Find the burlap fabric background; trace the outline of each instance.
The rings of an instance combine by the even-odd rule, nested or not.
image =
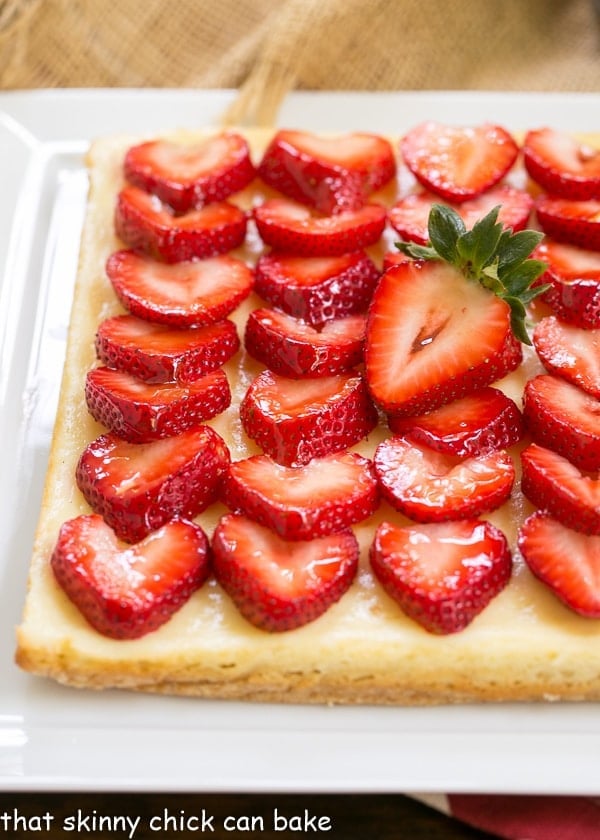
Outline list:
[[[278,0],[0,0],[0,86],[5,89],[49,87],[243,87],[237,111],[266,121],[284,93],[293,86],[299,89],[373,90],[474,89],[598,91],[600,80],[600,19],[593,0]]]

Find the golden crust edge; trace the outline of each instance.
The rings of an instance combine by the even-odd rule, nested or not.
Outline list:
[[[600,701],[600,676],[595,682],[550,682],[546,679],[530,680],[525,679],[502,685],[484,680],[474,683],[473,679],[463,674],[436,680],[399,683],[387,674],[376,675],[356,681],[319,674],[269,672],[265,671],[240,678],[210,679],[205,676],[179,680],[166,671],[145,680],[136,670],[125,670],[117,665],[112,673],[102,662],[102,674],[98,673],[98,662],[82,663],[78,666],[63,653],[49,659],[47,651],[21,647],[17,655],[18,666],[39,676],[50,678],[61,684],[84,690],[131,690],[154,694],[217,700],[322,705],[357,705],[424,706],[481,703],[561,702]]]

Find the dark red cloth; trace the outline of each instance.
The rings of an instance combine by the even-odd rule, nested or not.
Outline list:
[[[470,795],[448,795],[449,811],[454,817],[477,828],[510,840],[600,840],[600,798],[568,796]]]

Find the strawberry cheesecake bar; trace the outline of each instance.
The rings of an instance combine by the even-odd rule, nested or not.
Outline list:
[[[367,132],[324,138],[301,131],[226,131],[153,138],[115,137],[97,141],[88,154],[90,189],[59,409],[15,658],[23,669],[70,685],[273,702],[407,704],[524,700],[595,700],[600,696],[600,152],[595,144],[544,127],[528,131],[520,143],[502,126],[456,127],[429,121],[392,140]]]

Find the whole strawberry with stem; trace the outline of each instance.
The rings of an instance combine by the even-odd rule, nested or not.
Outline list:
[[[430,244],[426,246],[400,242],[398,248],[412,259],[394,266],[384,274],[374,294],[368,316],[365,359],[367,380],[373,400],[388,414],[410,415],[429,411],[453,400],[464,397],[500,379],[517,367],[522,359],[521,342],[531,344],[526,325],[527,305],[548,287],[534,284],[545,269],[545,263],[528,258],[542,236],[539,232],[527,230],[514,233],[498,223],[498,206],[467,231],[463,220],[451,207],[435,204],[430,212],[428,228]]]

